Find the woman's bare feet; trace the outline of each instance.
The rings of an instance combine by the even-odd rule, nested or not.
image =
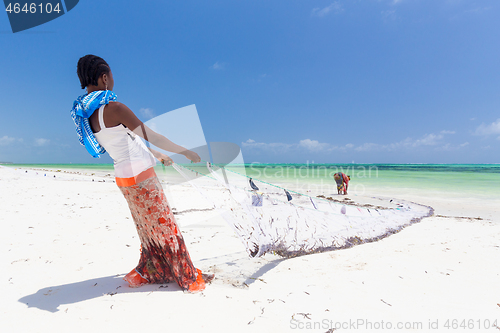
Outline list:
[[[124,280],[128,282],[130,287],[135,288],[136,288],[149,283],[149,281],[143,277],[138,273],[136,269],[134,269],[126,275],[123,279]]]
[[[193,293],[195,293],[200,292],[204,290],[206,286],[206,283],[208,283],[212,281],[214,277],[214,274],[203,274],[201,270],[200,269],[196,269],[198,274],[197,277],[196,281],[191,284],[188,289],[188,292]]]

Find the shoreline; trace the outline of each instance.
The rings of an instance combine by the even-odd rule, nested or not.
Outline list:
[[[500,206],[500,193],[472,193],[463,189],[467,188],[434,190],[423,187],[404,187],[404,183],[399,187],[386,186],[382,178],[379,185],[375,180],[371,183],[364,183],[360,180],[351,181],[348,196],[337,195],[335,185],[333,181],[317,184],[314,179],[301,181],[297,180],[276,180],[272,179],[268,181],[276,181],[275,185],[286,187],[289,191],[311,196],[315,198],[319,196],[332,197],[335,202],[349,201],[360,206],[367,205],[377,205],[380,201],[373,197],[380,197],[386,199],[394,199],[407,200],[433,207],[438,215],[451,216],[460,216],[464,218],[477,218],[490,219],[494,216],[489,213],[496,206]],[[2,166],[16,172],[23,172],[29,176],[44,178],[53,178],[71,181],[77,180],[114,183],[114,170],[74,169],[52,168],[33,168]],[[180,175],[171,166],[164,169],[157,165],[155,170],[162,183],[166,185],[182,185],[191,188]]]

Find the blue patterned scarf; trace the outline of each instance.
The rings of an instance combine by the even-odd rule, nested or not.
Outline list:
[[[117,96],[113,92],[108,90],[104,91],[95,91],[88,94],[85,94],[77,98],[74,103],[73,108],[70,113],[76,127],[76,131],[81,145],[84,145],[87,150],[94,158],[98,158],[107,151],[97,141],[91,129],[88,119],[93,113],[96,110],[112,101],[117,101]]]

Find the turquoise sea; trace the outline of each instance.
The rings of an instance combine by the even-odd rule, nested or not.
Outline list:
[[[373,192],[377,190],[384,190],[384,192],[397,191],[401,193],[417,191],[442,196],[486,198],[490,199],[495,198],[500,199],[500,164],[367,164],[331,164],[287,165],[270,165],[250,166],[246,168],[248,176],[254,175],[256,179],[265,174],[270,179],[284,183],[293,183],[300,188],[305,183],[319,186],[333,183],[333,174],[337,172],[343,172],[352,177],[349,185],[352,190],[361,194]]]
[[[333,174],[337,172],[343,172],[351,176],[350,193],[355,194],[363,194],[379,191],[388,192],[395,191],[401,194],[416,192],[447,197],[489,199],[500,200],[500,164],[248,164],[244,165],[233,165],[225,167],[230,171],[240,173],[245,173],[254,179],[278,185],[300,192],[305,192],[309,190],[313,192],[333,192],[334,188]],[[8,167],[24,167],[40,169],[83,170],[90,172],[113,173],[113,164],[9,164]],[[177,172],[170,167],[164,171],[161,166],[157,166],[157,173],[167,176],[173,175]],[[192,164],[187,166],[193,168],[197,168]],[[198,167],[203,174],[203,167]]]

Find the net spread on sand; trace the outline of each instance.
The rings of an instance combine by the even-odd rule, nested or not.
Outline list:
[[[403,228],[433,214],[433,208],[401,200],[386,200],[387,204],[393,208],[371,207],[340,203],[323,197],[314,197],[291,191],[292,200],[289,201],[283,188],[255,179],[251,183],[248,177],[222,167],[212,166],[207,163],[206,174],[177,165],[173,167],[217,209],[239,237],[251,257],[259,257],[269,252],[285,257],[291,257],[349,247],[363,243],[375,241],[399,231]],[[193,180],[202,173],[213,181],[210,186],[199,187]],[[211,190],[225,191],[224,200],[217,200],[210,194]]]
[[[213,162],[213,168],[196,166],[184,167],[179,164],[173,166],[191,182],[214,208],[218,210],[243,242],[249,254],[253,257],[258,257],[270,251],[285,257],[289,257],[347,247],[361,243],[376,240],[393,233],[432,214],[432,208],[408,202],[399,201],[397,205],[386,203],[391,209],[381,209],[374,207],[362,207],[330,201],[324,198],[312,197],[256,179],[252,179],[257,190],[253,189],[244,170],[239,173],[231,170],[231,166],[243,166],[244,162],[240,147],[234,143],[222,142],[211,142],[207,145],[195,105],[191,105],[161,115],[149,120],[146,125],[159,133],[197,153],[204,160]],[[185,163],[186,159],[183,155],[172,156],[175,162]],[[196,185],[202,179],[211,181],[201,186]],[[220,199],[221,188],[225,195]]]

